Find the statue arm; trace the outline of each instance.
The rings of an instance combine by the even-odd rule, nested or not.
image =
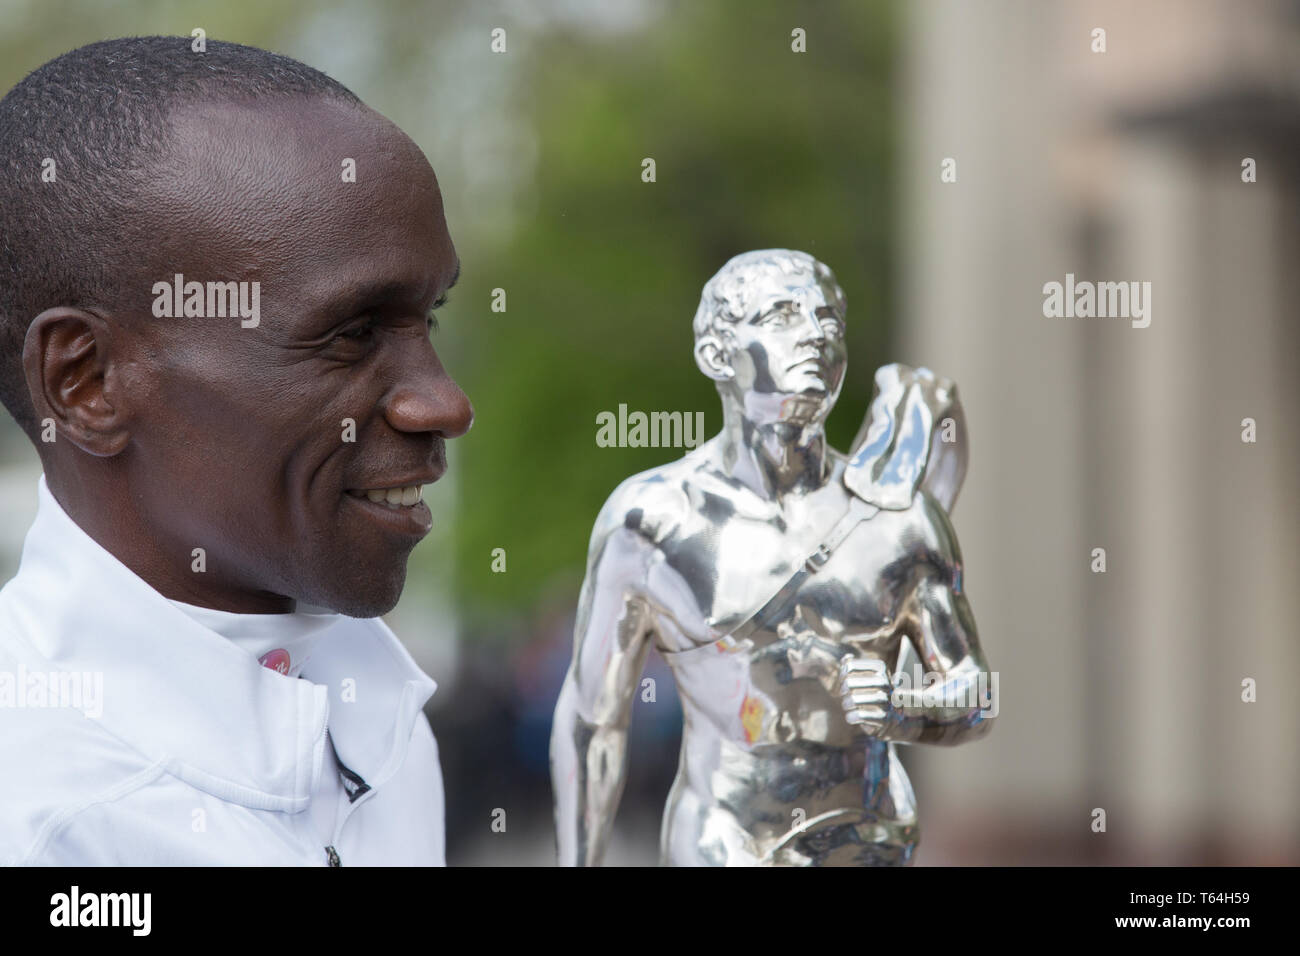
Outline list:
[[[951,745],[978,739],[990,731],[996,711],[996,701],[987,698],[997,691],[980,643],[974,619],[964,588],[962,559],[956,537],[945,512],[927,495],[922,493],[924,519],[933,537],[927,560],[920,567],[906,605],[907,638],[912,641],[925,671],[939,676],[932,687],[900,687],[896,693],[899,735],[892,739]]]
[[[603,511],[593,535],[587,574],[582,589],[575,628],[573,660],[556,705],[550,746],[559,865],[600,865],[626,778],[628,729],[632,705],[653,632],[653,617],[641,593],[651,552],[650,543],[620,522],[612,528]]]
[[[980,644],[973,615],[964,591],[962,561],[956,538],[945,513],[928,493],[918,492],[915,511],[921,522],[920,534],[927,546],[910,579],[899,610],[896,627],[903,639],[911,641],[921,662],[923,680],[918,687],[916,673],[900,673],[891,680],[883,662],[857,658],[846,662],[845,703],[849,722],[859,724],[872,736],[896,742],[952,745],[977,739],[989,732],[997,712],[997,677],[991,674]],[[935,674],[935,684],[924,685]]]

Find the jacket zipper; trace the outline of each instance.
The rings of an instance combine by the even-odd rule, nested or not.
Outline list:
[[[356,808],[368,800],[373,795],[374,790],[367,786],[354,803],[350,802],[341,819],[336,822],[334,842],[337,843],[344,825]],[[341,860],[334,845],[327,845],[325,849],[329,867],[341,866]]]

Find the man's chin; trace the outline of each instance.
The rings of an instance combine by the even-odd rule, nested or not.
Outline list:
[[[299,602],[323,608],[349,617],[367,619],[381,616],[391,611],[399,601],[404,587],[406,570],[404,566],[400,572],[378,579],[372,577],[364,581],[348,582],[340,586],[319,593],[305,594],[298,598]]]

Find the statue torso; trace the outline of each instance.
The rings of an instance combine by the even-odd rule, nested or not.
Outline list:
[[[863,862],[862,855],[909,856],[915,841],[915,814],[910,786],[890,744],[867,738],[846,722],[839,696],[840,666],[847,656],[876,656],[895,668],[903,645],[894,623],[909,574],[900,543],[901,512],[882,512],[857,526],[821,568],[804,580],[786,607],[738,644],[725,638],[789,580],[849,507],[850,495],[839,480],[844,461],[837,454],[822,488],[775,504],[689,457],[661,471],[663,508],[645,507],[634,517],[640,532],[654,543],[657,559],[644,584],[660,651],[673,669],[685,714],[682,764],[670,804],[663,852],[673,862],[727,862],[735,858],[792,855],[792,862]]]

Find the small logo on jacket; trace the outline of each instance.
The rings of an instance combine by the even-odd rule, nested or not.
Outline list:
[[[56,893],[51,898],[50,925],[57,927],[131,927],[134,936],[148,936],[151,930],[151,893],[93,893],[81,894],[77,885],[73,885],[69,893]]]
[[[263,654],[258,661],[266,668],[273,670],[282,675],[287,675],[292,667],[289,653],[284,648],[277,648]]]

